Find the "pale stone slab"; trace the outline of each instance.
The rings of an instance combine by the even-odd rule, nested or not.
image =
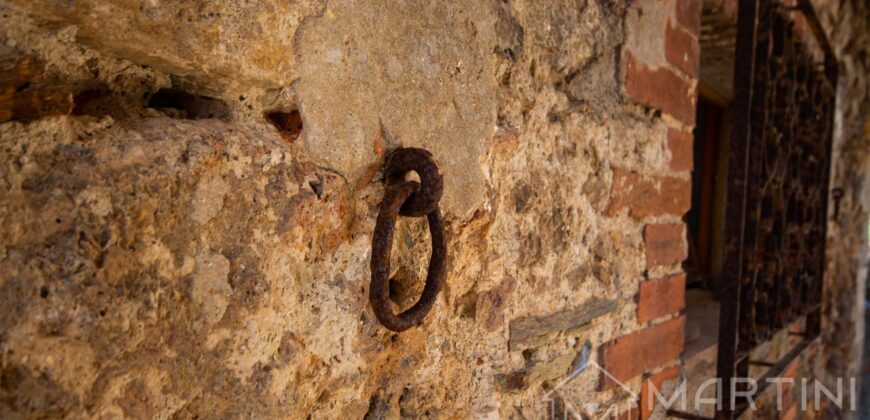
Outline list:
[[[515,319],[510,322],[510,333],[509,348],[513,350],[540,343],[542,338],[550,333],[577,328],[589,323],[596,318],[616,310],[617,302],[613,300],[594,299],[578,307],[543,316],[534,316]]]

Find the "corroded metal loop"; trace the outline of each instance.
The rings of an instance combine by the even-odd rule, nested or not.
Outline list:
[[[400,208],[399,214],[403,216],[420,217],[427,215],[436,208],[443,192],[443,178],[431,153],[423,149],[417,148],[399,148],[392,152],[387,159],[384,175],[386,186],[394,185],[405,181],[405,177],[408,172],[413,171],[417,173],[420,179],[421,185],[420,189],[409,197]]]
[[[387,184],[377,219],[372,242],[371,267],[372,274],[369,298],[377,319],[387,328],[394,331],[402,331],[419,324],[431,309],[443,285],[445,276],[446,242],[442,217],[437,202],[427,216],[432,245],[431,253],[425,286],[419,299],[411,308],[399,314],[393,311],[389,295],[390,257],[396,222],[402,206],[421,190],[421,185],[413,180]]]

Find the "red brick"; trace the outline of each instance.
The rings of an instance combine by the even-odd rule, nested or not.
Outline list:
[[[792,379],[792,382],[784,382],[780,385],[781,387],[782,403],[783,411],[788,411],[790,407],[795,406],[794,394],[795,384],[800,379],[797,379],[797,375],[799,363],[799,359],[796,359],[787,366],[779,376],[779,378],[786,379]]]
[[[685,286],[686,278],[685,274],[680,274],[667,277],[645,281],[640,284],[640,290],[638,296],[637,318],[639,323],[645,323],[651,320],[667,315],[676,313],[683,309],[685,302]]]
[[[679,23],[692,34],[698,38],[700,26],[702,0],[676,0],[676,18]]]
[[[609,375],[602,373],[599,386],[602,391],[618,386],[616,381],[624,383],[652,368],[663,365],[679,356],[683,348],[685,318],[681,317],[623,336],[601,346],[598,362]]]
[[[666,28],[665,33],[665,51],[666,59],[674,66],[693,78],[698,78],[699,52],[699,44],[697,39],[681,28],[679,25],[675,26],[669,23]]]
[[[628,208],[631,216],[637,218],[641,218],[653,216],[672,215],[680,216],[686,213],[691,205],[691,185],[689,180],[672,177],[652,177],[646,178],[639,174],[617,168],[614,172],[611,190],[611,200],[607,211],[608,215],[614,215],[624,208]]]
[[[694,125],[695,115],[695,108],[694,87],[687,81],[682,79],[669,69],[662,67],[653,69],[634,58],[633,54],[627,53],[627,59],[625,81],[626,94],[637,103],[660,110],[672,116],[686,125]]]
[[[650,268],[662,265],[668,265],[677,263],[683,261],[687,256],[687,249],[684,239],[684,229],[686,227],[682,224],[654,224],[645,226],[644,237],[646,260],[646,267]]]
[[[644,381],[641,388],[640,403],[640,419],[644,420],[649,418],[658,402],[654,391],[664,395],[662,388],[665,381],[679,380],[680,371],[678,367],[671,367],[653,375]]]
[[[667,137],[668,139],[668,147],[671,153],[671,157],[670,166],[673,171],[691,171],[693,168],[693,143],[694,141],[692,133],[669,128]]]

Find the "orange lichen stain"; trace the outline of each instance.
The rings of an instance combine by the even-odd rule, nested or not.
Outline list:
[[[363,175],[359,178],[355,184],[354,188],[356,191],[360,191],[370,185],[380,168],[380,164],[371,164],[366,170]]]
[[[385,143],[384,139],[383,134],[374,139],[373,149],[375,156],[380,160],[384,156],[385,150]]]

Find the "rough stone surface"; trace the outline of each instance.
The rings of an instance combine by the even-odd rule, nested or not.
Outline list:
[[[313,156],[350,178],[361,176],[368,166],[381,160],[385,151],[400,146],[424,147],[432,152],[441,165],[445,181],[445,203],[441,206],[450,214],[467,218],[485,199],[483,174],[479,162],[482,157],[484,143],[495,131],[496,103],[492,48],[494,18],[484,3],[469,1],[454,3],[403,3],[366,1],[331,3],[321,16],[309,18],[300,30],[297,47],[300,78],[295,90],[306,128],[305,144]]]
[[[74,115],[0,124],[0,257],[0,355],[0,417],[301,417],[542,416],[549,407],[540,401],[548,383],[564,380],[585,341],[595,346],[635,329],[635,296],[643,270],[642,224],[626,215],[606,215],[614,163],[639,172],[668,167],[664,122],[625,106],[616,92],[624,9],[619,3],[567,2],[563,4],[475,2],[396,6],[338,1],[326,7],[292,6],[293,12],[215,4],[220,33],[236,35],[214,41],[199,20],[170,20],[173,4],[149,13],[126,3],[52,10],[45,2],[2,2],[0,40],[11,49],[46,62],[46,72],[77,94]],[[386,152],[399,145],[422,145],[434,151],[445,173],[445,208],[449,242],[447,285],[422,326],[396,335],[379,326],[368,304],[370,236],[383,190],[380,169]],[[406,307],[419,295],[429,249],[425,220],[401,219],[394,244],[395,301]],[[614,308],[583,327],[556,332],[530,349],[509,351],[509,320],[574,310],[595,299],[617,302]],[[611,401],[625,396],[596,390],[596,373],[583,371],[564,392],[571,398]],[[269,124],[268,113],[298,111],[302,124],[280,125],[281,133]],[[497,377],[525,371],[523,390],[503,390]],[[271,64],[256,67],[256,50],[268,47]]]
[[[608,301],[592,300],[583,306],[542,317],[519,318],[511,321],[510,326],[510,340],[509,344],[511,349],[517,349],[532,343],[540,343],[542,336],[553,333],[577,328],[586,325],[596,318],[613,311],[616,307],[616,301]]]
[[[246,2],[216,2],[205,0],[188,1],[180,0],[136,2],[107,2],[91,0],[66,3],[49,0],[10,0],[3,3],[3,8],[24,11],[41,23],[51,26],[75,25],[77,39],[89,47],[140,65],[152,66],[214,93],[228,90],[235,94],[252,88],[269,89],[288,85],[298,76],[293,53],[295,33],[306,17],[322,12],[324,2],[319,0],[286,2],[273,0],[257,0]]]
[[[863,321],[864,317],[868,272],[867,221],[870,216],[870,164],[870,66],[870,55],[867,51],[870,40],[870,5],[861,0],[813,0],[823,26],[837,55],[840,66],[837,105],[841,118],[834,132],[833,161],[831,185],[845,190],[840,205],[840,215],[829,224],[826,275],[824,290],[824,300],[827,310],[823,312],[823,349],[819,350],[818,357],[806,357],[814,376],[823,380],[826,386],[835,386],[838,377],[857,377],[862,367],[862,343],[866,328]],[[832,403],[825,408],[825,416],[832,417],[839,414]],[[844,399],[845,406],[852,403],[852,395]]]
[[[669,128],[691,130],[691,111],[675,122],[625,94],[626,49],[647,38],[658,66],[664,64],[664,28],[642,20],[637,8],[624,1],[570,0],[385,4],[371,1],[292,2],[73,2],[0,0],[0,43],[13,53],[43,61],[45,78],[74,93],[74,112],[0,125],[0,418],[288,418],[431,417],[540,418],[550,414],[542,399],[558,383],[560,402],[595,402],[590,418],[634,397],[621,387],[599,391],[599,371],[578,368],[584,352],[603,365],[622,359],[627,388],[639,394],[644,373],[676,360],[682,317],[649,327],[668,328],[668,353],[645,359],[633,351],[661,340],[638,323],[636,298],[649,261],[644,235],[645,222],[678,226],[678,250],[665,261],[675,267],[686,256],[679,214],[660,214],[641,221],[626,212],[609,213],[615,168],[649,177],[675,177],[666,134]],[[444,208],[448,239],[447,283],[423,325],[395,335],[378,325],[368,304],[370,236],[383,190],[381,168],[385,154],[398,145],[424,146],[435,152],[445,174]],[[404,309],[420,293],[428,252],[428,233],[423,219],[401,219],[395,234],[393,300]],[[592,301],[615,302],[613,309],[576,328],[553,330],[524,349],[509,348],[512,321],[580,311]],[[854,119],[866,115],[866,99],[857,98],[843,126],[844,156],[862,147]],[[842,232],[854,232],[866,208],[852,188]],[[674,20],[674,2],[646,1],[644,16],[664,22]],[[866,86],[861,67],[853,64],[848,86]],[[276,111],[294,123],[276,129],[268,115]],[[840,253],[858,259],[853,236]],[[847,291],[831,294],[849,310]],[[601,356],[615,349],[624,353],[610,362]],[[858,334],[847,320],[836,329]]]

